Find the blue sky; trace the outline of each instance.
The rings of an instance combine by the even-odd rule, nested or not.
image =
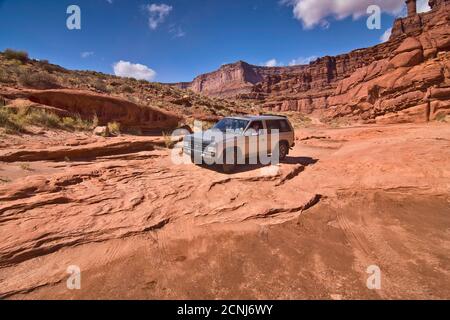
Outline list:
[[[0,13],[2,20],[0,35],[0,51],[9,48],[26,50],[35,59],[46,59],[70,69],[93,70],[114,74],[114,64],[121,61],[124,72],[140,69],[155,71],[146,75],[156,81],[165,82],[189,81],[199,74],[215,70],[222,64],[242,60],[255,64],[287,65],[295,60],[299,62],[308,61],[309,57],[340,54],[355,49],[378,44],[383,33],[391,26],[404,0],[373,0],[366,3],[379,3],[383,11],[380,30],[369,30],[366,26],[367,16],[360,4],[365,0],[347,0],[346,7],[334,5],[341,0],[165,0],[158,1],[122,0],[0,0]],[[74,4],[81,8],[81,30],[67,30],[67,7]]]

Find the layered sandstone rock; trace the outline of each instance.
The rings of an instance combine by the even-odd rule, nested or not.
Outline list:
[[[411,11],[408,17],[396,20],[390,40],[385,43],[365,49],[356,50],[349,53],[333,57],[324,57],[304,66],[270,68],[253,66],[243,62],[224,66],[215,72],[199,76],[191,83],[182,85],[199,93],[214,96],[236,96],[241,99],[254,100],[270,111],[297,111],[307,114],[314,113],[327,120],[339,117],[345,117],[364,122],[385,121],[385,115],[392,114],[390,119],[396,119],[400,122],[434,120],[437,110],[442,114],[448,113],[449,98],[445,94],[436,96],[429,94],[430,90],[446,92],[450,86],[450,55],[450,0],[436,0],[431,3],[432,11],[416,15]],[[401,112],[409,108],[416,108],[408,112]]]
[[[25,98],[36,104],[35,108],[39,107],[45,110],[51,109],[51,111],[62,116],[81,116],[83,119],[92,120],[94,116],[98,118],[99,125],[105,125],[109,122],[119,122],[123,128],[138,128],[142,130],[153,130],[172,129],[177,127],[180,119],[177,115],[158,109],[146,106],[142,106],[121,98],[104,95],[82,90],[63,89],[59,90],[19,90],[4,92],[2,94],[13,99],[20,98]]]

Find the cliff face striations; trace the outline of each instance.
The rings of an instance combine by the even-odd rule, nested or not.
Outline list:
[[[414,13],[414,6],[410,7],[408,17],[395,20],[391,37],[388,42],[372,47],[332,57],[328,56],[316,60],[308,65],[289,67],[264,67],[254,66],[241,61],[236,63],[223,66],[217,71],[199,76],[192,83],[176,84],[209,96],[234,97],[257,102],[269,111],[296,111],[308,114],[314,113],[326,119],[344,117],[353,120],[368,122],[407,122],[428,121],[450,113],[450,0],[433,0],[429,2],[432,8],[430,12],[420,14]]]

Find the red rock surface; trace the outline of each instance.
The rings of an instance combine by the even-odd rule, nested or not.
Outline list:
[[[190,164],[174,164],[169,150],[140,151],[121,148],[106,156],[89,157],[90,150],[111,150],[110,146],[118,143],[131,144],[146,140],[150,145],[156,142],[151,138],[125,136],[107,139],[80,134],[70,139],[67,133],[49,133],[45,139],[38,135],[10,138],[0,137],[0,144],[9,150],[9,155],[25,152],[40,156],[40,150],[62,150],[61,141],[66,141],[65,152],[84,152],[85,156],[73,161],[64,160],[23,162],[25,158],[17,158],[18,162],[0,162],[0,297],[14,299],[130,299],[239,299],[448,299],[450,295],[448,252],[450,218],[448,214],[449,194],[450,127],[446,124],[433,123],[426,125],[364,126],[334,129],[319,127],[297,131],[297,144],[288,159],[278,167],[244,166],[232,176]],[[367,267],[376,264],[382,271],[382,290],[369,290],[366,285]],[[82,271],[81,290],[67,290],[67,267],[77,265]]]
[[[119,122],[123,128],[139,128],[145,130],[150,130],[173,129],[177,127],[181,117],[169,112],[146,106],[141,106],[137,104],[121,98],[92,92],[84,90],[65,89],[53,90],[39,90],[15,89],[9,88],[3,90],[2,95],[10,99],[24,98],[28,99],[36,104],[35,108],[41,106],[40,108],[65,116],[70,115],[75,116],[80,115],[83,119],[92,120],[96,115],[100,125],[105,125],[109,122]]]

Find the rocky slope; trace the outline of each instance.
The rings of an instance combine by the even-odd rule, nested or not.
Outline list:
[[[370,48],[357,50],[334,57],[323,57],[305,66],[269,68],[253,66],[243,62],[223,66],[218,71],[199,76],[192,83],[176,85],[207,95],[227,97],[234,96],[246,101],[256,101],[267,110],[276,111],[295,111],[307,114],[316,114],[327,120],[344,117],[349,119],[370,122],[396,122],[425,121],[441,118],[450,113],[450,1],[445,0],[434,2],[432,11],[400,19],[395,22],[391,38],[388,42]]]
[[[124,128],[144,130],[155,130],[176,128],[180,124],[189,124],[195,119],[214,121],[224,116],[237,113],[256,112],[250,103],[241,102],[230,99],[209,98],[190,91],[173,88],[159,84],[127,78],[122,78],[97,72],[68,70],[45,61],[39,61],[28,58],[26,53],[10,50],[0,54],[0,108],[4,106],[16,109],[16,100],[29,100],[28,107],[53,112],[63,117],[70,116],[80,116],[86,120],[91,120],[95,116],[101,126],[111,121],[118,122]]]

